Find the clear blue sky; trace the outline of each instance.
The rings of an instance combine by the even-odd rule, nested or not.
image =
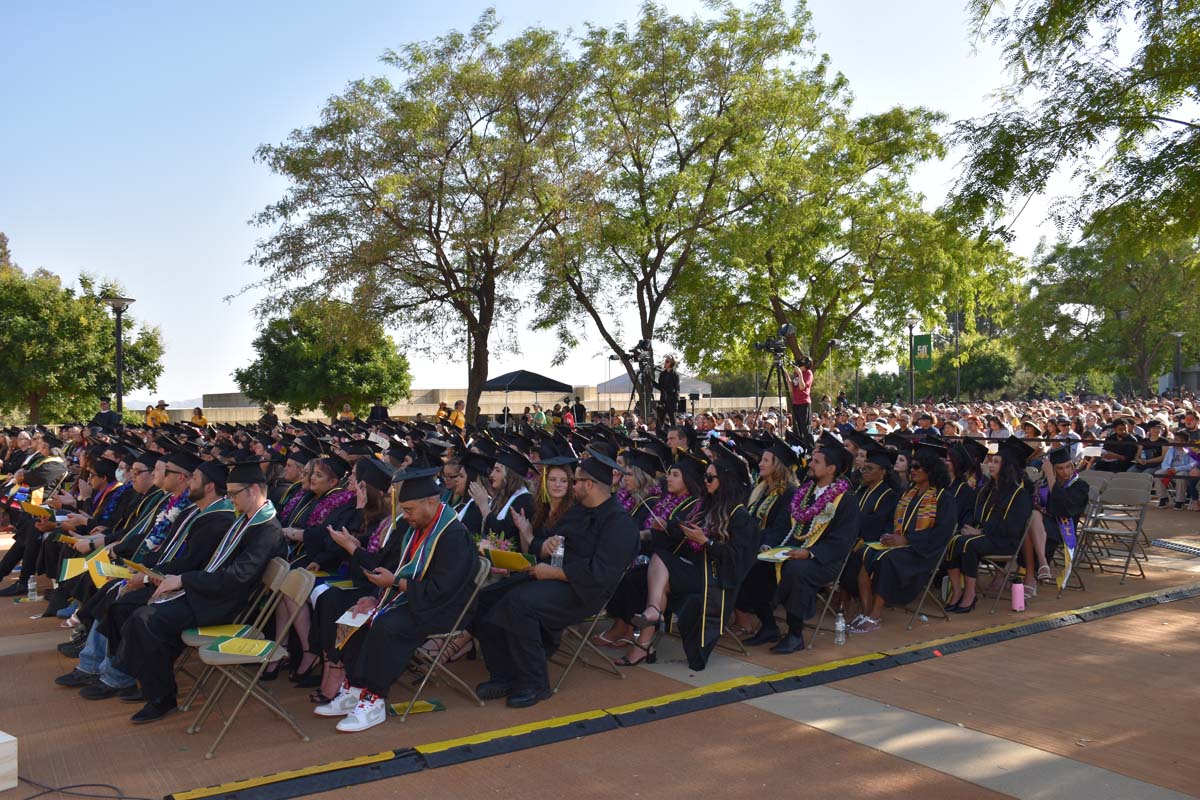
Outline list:
[[[282,141],[291,129],[314,123],[325,100],[356,78],[385,72],[377,57],[387,48],[470,27],[487,4],[450,0],[429,4],[383,1],[336,3],[295,0],[287,2],[8,4],[0,17],[5,34],[0,57],[0,229],[9,235],[16,261],[27,269],[44,267],[73,282],[81,270],[120,280],[137,302],[131,310],[137,319],[160,326],[168,349],[157,395],[175,401],[235,389],[229,372],[249,361],[256,324],[250,312],[257,296],[222,299],[258,276],[245,262],[261,232],[247,223],[254,213],[283,194],[284,184],[252,159],[257,144]],[[863,112],[899,105],[926,105],[960,118],[981,113],[1003,77],[994,50],[972,54],[961,0],[914,3],[813,1],[811,7],[821,49],[848,78]],[[613,0],[597,8],[575,3],[496,2],[507,34],[531,25],[580,30],[585,20],[605,24],[636,18],[638,2]],[[519,366],[546,371],[570,383],[593,383],[606,377],[607,361],[593,337],[566,365],[552,370],[549,336],[523,335],[523,354],[497,360],[493,375]],[[465,371],[413,357],[416,387],[465,386]],[[918,183],[934,203],[943,197],[953,175],[954,163],[928,165]],[[1040,207],[1027,210],[1017,250],[1029,253]],[[701,3],[667,0],[670,10],[691,14]]]

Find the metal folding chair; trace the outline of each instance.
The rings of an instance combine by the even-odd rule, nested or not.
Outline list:
[[[428,638],[441,641],[441,646],[437,647],[432,656],[426,651],[420,648],[413,652],[413,665],[419,669],[420,664],[426,665],[423,676],[412,697],[401,716],[400,721],[405,722],[430,679],[435,673],[445,677],[459,690],[482,707],[485,703],[478,696],[473,688],[448,668],[443,658],[449,646],[464,630],[464,621],[468,612],[474,605],[479,592],[491,573],[491,562],[482,556],[478,560],[473,590],[467,602],[463,607],[450,631],[444,634],[436,634]]]
[[[262,577],[259,588],[245,608],[229,626],[207,626],[210,630],[214,627],[226,628],[229,635],[259,639],[263,638],[266,624],[272,619],[281,597],[280,592],[283,581],[290,569],[287,560],[277,557],[269,561]],[[186,665],[194,650],[208,645],[222,637],[211,633],[202,632],[202,628],[192,628],[184,631],[181,637],[183,642],[189,648],[177,663],[176,672],[187,673]],[[180,707],[180,711],[188,711],[215,669],[207,665],[196,679]]]
[[[206,719],[216,707],[230,684],[235,684],[243,691],[238,701],[205,757],[211,758],[248,699],[253,697],[290,725],[303,742],[310,738],[301,730],[293,716],[267,691],[259,685],[261,677],[269,665],[279,661],[286,655],[286,641],[293,624],[307,600],[315,584],[315,574],[305,569],[293,569],[285,576],[278,595],[290,599],[295,605],[295,610],[288,617],[274,640],[242,637],[218,640],[198,650],[201,662],[216,669],[220,674],[220,680],[188,730],[189,735],[197,733]],[[244,651],[235,651],[228,647],[229,642],[250,643],[252,647]]]
[[[906,629],[911,631],[927,599],[932,600],[934,604],[934,610],[945,622],[950,619],[944,608],[944,600],[932,592],[932,584],[944,565],[949,547],[954,537],[950,536],[947,541],[935,566],[931,569],[929,577],[921,594],[916,608],[913,610]]]
[[[1116,571],[1119,563],[1122,577],[1120,583],[1124,584],[1132,564],[1138,568],[1138,577],[1146,578],[1142,563],[1146,555],[1138,556],[1135,552],[1146,538],[1144,523],[1150,495],[1149,487],[1137,488],[1110,485],[1099,494],[1099,512],[1093,515],[1088,526],[1082,529],[1090,558],[1100,571]]]
[[[827,594],[826,599],[821,612],[816,623],[813,627],[812,635],[810,640],[807,645],[808,649],[812,650],[815,646],[816,639],[825,618],[840,587],[842,576],[850,557],[854,551],[852,547],[847,553],[843,560],[837,576],[832,583],[824,588]]]
[[[995,614],[1000,597],[1009,583],[1010,578],[1014,575],[1026,540],[1030,532],[1030,527],[1027,521],[1022,535],[1013,554],[1009,555],[980,555],[980,565],[987,567],[989,571],[1001,577],[994,595],[992,605],[989,613]]]
[[[622,582],[618,581],[595,614],[563,629],[560,649],[569,642],[573,642],[574,646],[570,657],[567,661],[553,689],[553,693],[558,693],[574,665],[577,661],[587,666],[610,673],[621,679],[625,679],[625,673],[616,666],[612,659],[591,641],[591,637],[597,624],[606,617],[605,610]],[[582,655],[585,650],[599,659],[599,663],[593,663]],[[622,580],[628,572],[628,567],[622,575]]]

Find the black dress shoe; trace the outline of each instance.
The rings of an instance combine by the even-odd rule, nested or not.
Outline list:
[[[27,583],[17,581],[0,590],[0,597],[14,597],[26,595],[28,591]]]
[[[59,644],[57,648],[60,654],[68,658],[79,658],[82,651],[86,647],[86,642],[76,642],[75,641]]]
[[[117,695],[121,702],[131,703],[138,702],[144,702],[145,698],[139,686],[136,684],[118,691]]]
[[[508,696],[512,690],[511,684],[507,682],[501,681],[490,680],[479,684],[476,688],[476,693],[479,698],[483,700],[490,700]]]
[[[160,704],[152,702],[148,702],[135,714],[130,719],[135,724],[143,724],[159,720],[177,709],[176,701],[172,700]]]
[[[978,595],[969,606],[964,606],[960,604],[946,610],[953,613],[963,614],[972,612],[975,608],[978,602]]]
[[[753,635],[742,640],[742,643],[749,646],[757,646],[771,643],[778,642],[780,638],[780,632],[778,628],[772,628],[762,627]]]
[[[82,671],[77,668],[68,673],[60,676],[55,679],[55,684],[59,686],[74,688],[89,686],[99,680],[99,675],[96,675]]]
[[[778,654],[789,654],[804,650],[805,646],[803,637],[795,634],[789,633],[777,644],[771,648],[771,652]]]
[[[539,702],[548,699],[553,696],[553,692],[548,689],[524,689],[517,692],[510,693],[506,701],[506,705],[511,708],[525,708],[535,705]]]
[[[102,700],[111,698],[117,696],[120,690],[114,687],[109,686],[101,681],[98,681],[81,689],[79,693],[82,698],[90,700]]]

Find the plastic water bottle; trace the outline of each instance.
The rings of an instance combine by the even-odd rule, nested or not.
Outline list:
[[[843,613],[839,612],[836,618],[834,628],[834,644],[839,646],[845,644],[847,639],[846,624]]]
[[[565,540],[561,538],[551,558],[551,566],[557,568],[562,568],[565,551]]]
[[[31,603],[39,601],[41,599],[38,593],[38,589],[36,577],[31,577],[27,583],[27,591],[26,602]]]

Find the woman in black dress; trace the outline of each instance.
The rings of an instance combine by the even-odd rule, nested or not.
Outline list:
[[[951,544],[947,557],[947,573],[951,580],[952,596],[946,610],[955,613],[968,613],[975,608],[979,558],[985,555],[1013,555],[1021,541],[1033,510],[1033,496],[1027,484],[1024,471],[1026,459],[1035,452],[1028,444],[1013,436],[999,443],[998,453],[988,457],[993,469],[993,480],[974,526],[965,526]]]
[[[653,452],[631,448],[621,452],[616,459],[624,470],[616,498],[638,527],[641,538],[639,553],[606,608],[607,613],[613,620],[609,629],[592,637],[593,644],[600,647],[626,647],[632,640],[634,629],[631,623],[632,617],[646,607],[646,571],[652,552],[651,514],[662,495],[659,477],[664,470],[661,458]]]
[[[519,532],[513,513],[518,511],[528,517],[533,514],[534,500],[525,478],[532,465],[528,458],[510,447],[497,450],[490,476],[492,494],[491,498],[483,498],[475,494],[471,496],[480,507],[480,511],[484,516],[483,537],[494,540],[506,540],[510,549],[516,550],[521,546]]]
[[[330,524],[327,532],[349,563],[349,580],[353,585],[347,588],[328,586],[317,595],[313,605],[311,630],[309,642],[310,651],[324,656],[325,661],[320,687],[309,696],[314,704],[328,702],[346,676],[336,644],[336,620],[362,597],[374,593],[375,589],[363,573],[381,566],[394,570],[399,555],[398,546],[403,537],[403,530],[396,531],[396,518],[392,513],[391,481],[394,470],[390,465],[376,458],[366,458],[356,463],[352,480],[360,524],[353,528],[346,526],[335,528]]]

